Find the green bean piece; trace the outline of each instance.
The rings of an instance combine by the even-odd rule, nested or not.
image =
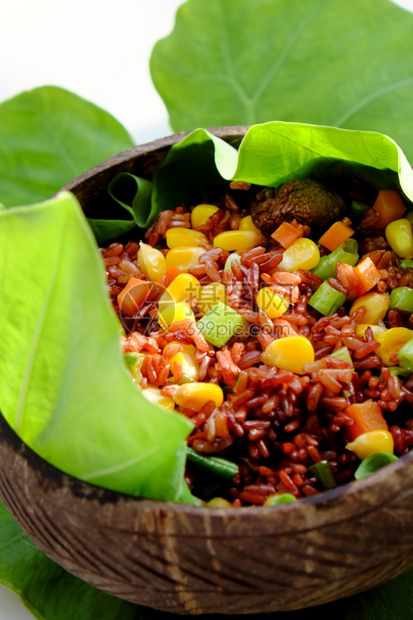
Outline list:
[[[237,465],[231,461],[218,457],[202,455],[192,448],[188,446],[187,451],[187,459],[195,465],[200,467],[212,474],[227,479],[231,479],[240,472]]]
[[[406,370],[408,369],[401,368],[398,366],[394,366],[392,367],[388,367],[389,373],[393,376],[401,376],[405,378],[411,377],[410,376],[412,371]]]
[[[358,254],[358,242],[352,237],[351,237],[345,241],[343,245],[345,251],[351,254]]]
[[[349,350],[347,346],[344,346],[339,349],[335,351],[330,356],[347,362],[353,367],[353,363]]]
[[[180,385],[188,383],[193,383],[196,381],[187,375],[183,375],[179,382],[178,381],[178,385]],[[167,379],[168,384],[172,384],[176,383],[175,378],[173,377],[171,377]]]
[[[406,286],[394,288],[391,292],[390,297],[390,309],[397,309],[403,313],[413,313],[413,289]]]
[[[315,476],[324,489],[332,488],[336,486],[336,482],[333,475],[330,465],[327,461],[321,461],[316,463],[309,467],[309,471]]]
[[[360,218],[371,208],[370,205],[364,203],[359,201],[353,201],[351,205],[351,213],[354,217],[359,218]]]
[[[241,258],[240,254],[233,252],[228,257],[225,263],[224,267],[224,271],[228,271],[229,269],[232,273],[232,268],[231,266],[233,261],[237,261],[239,265],[240,264]]]
[[[191,383],[196,382],[192,378],[184,374],[178,383],[181,385],[187,383]]]
[[[311,297],[308,304],[316,310],[325,316],[330,316],[336,312],[346,301],[346,297],[344,294],[337,291],[330,286],[327,281],[324,281],[317,290]]]
[[[284,494],[269,496],[266,500],[264,505],[267,506],[274,506],[282,504],[294,502],[296,501],[296,497],[291,494],[287,493],[282,493]]]
[[[359,256],[357,253],[358,245],[356,241],[350,239],[329,254],[321,257],[319,263],[310,271],[319,277],[324,281],[329,278],[335,277],[335,269],[337,262],[341,262],[354,266],[358,263]]]
[[[398,352],[398,359],[400,364],[406,371],[413,372],[413,339],[407,342]]]
[[[401,267],[405,269],[409,268],[413,268],[413,260],[409,259],[403,259],[400,264]]]
[[[142,379],[141,369],[145,356],[144,354],[140,353],[133,352],[129,352],[124,354],[124,360],[128,369],[132,376],[134,383],[139,384]]]
[[[364,478],[373,473],[393,462],[397,461],[398,459],[395,455],[385,452],[377,452],[372,454],[366,458],[361,462],[354,475],[355,479],[358,480]]]

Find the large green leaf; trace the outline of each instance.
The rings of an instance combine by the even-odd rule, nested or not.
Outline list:
[[[0,201],[7,207],[31,203],[47,199],[72,179],[107,158],[134,145],[131,137],[118,121],[107,112],[93,104],[61,88],[48,86],[21,93],[15,97],[0,104]]]
[[[378,189],[391,188],[401,189],[409,200],[413,201],[413,172],[403,152],[393,140],[382,134],[377,133],[278,121],[252,126],[244,136],[238,151],[204,129],[196,129],[171,148],[164,162],[154,173],[152,199],[152,216],[165,209],[174,209],[178,203],[195,204],[208,198],[207,188],[232,179],[247,181],[253,184],[268,186],[277,186],[290,179],[334,175],[363,177]],[[130,205],[138,198],[132,193],[129,197]],[[122,183],[122,176],[117,176],[118,188]]]
[[[168,109],[172,126],[177,131],[203,127],[250,124],[278,119],[377,131],[391,135],[402,147],[413,162],[413,117],[411,113],[413,94],[413,77],[411,60],[413,56],[413,15],[387,0],[302,0],[295,2],[282,0],[189,0],[178,11],[175,27],[171,35],[155,44],[151,60],[151,72],[154,83]]]
[[[359,596],[352,598],[347,613],[343,614],[342,620],[411,620],[412,616],[413,602],[413,571],[411,570],[397,578],[377,588],[375,588]]]
[[[174,208],[182,202],[186,204],[195,204],[207,200],[212,186],[222,184],[224,179],[231,178],[237,166],[238,156],[237,150],[221,139],[213,135],[204,129],[198,129],[191,133],[170,149],[164,163],[154,172],[153,205],[153,212],[158,213],[167,208]]]
[[[182,491],[185,456],[185,438],[193,425],[183,416],[160,408],[148,402],[132,382],[122,358],[120,343],[120,325],[111,306],[106,290],[103,265],[89,227],[74,196],[66,192],[48,202],[28,207],[13,208],[0,212],[0,272],[3,276],[0,291],[0,322],[2,335],[0,342],[0,410],[17,433],[33,450],[60,469],[77,477],[117,491],[163,499],[178,499]]]
[[[108,187],[108,193],[114,201],[114,205],[119,204],[124,210],[123,215],[125,219],[116,219],[116,213],[114,209],[112,211],[112,219],[108,219],[88,218],[98,244],[102,246],[112,239],[118,239],[132,230],[137,226],[141,228],[145,228],[155,219],[155,214],[152,214],[151,198],[152,192],[152,184],[148,179],[141,178],[126,172],[120,172],[111,182]]]
[[[101,592],[69,574],[42,553],[19,528],[0,501],[0,583],[16,592],[38,620],[104,620],[140,620],[146,617],[145,609]]]
[[[413,201],[413,176],[412,169],[400,147],[390,138],[378,132],[349,130],[299,123],[279,122],[275,121],[251,127],[246,134],[240,148],[237,167],[233,174],[233,178],[266,185],[277,186],[291,178],[328,175],[362,176],[378,188],[395,187],[399,184],[406,196]]]

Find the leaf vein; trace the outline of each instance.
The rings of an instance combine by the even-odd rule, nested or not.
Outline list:
[[[66,163],[70,169],[73,176],[77,176],[83,171],[78,168],[76,164],[69,155],[68,151],[64,147],[62,140],[59,139],[54,129],[51,124],[47,120],[39,108],[33,100],[30,103],[33,109],[36,116],[38,117],[39,121],[45,132],[51,141],[56,147],[57,152]]]
[[[12,546],[16,543],[22,542],[22,539],[24,536],[23,532],[18,532],[15,536],[11,538],[0,542],[0,551],[3,551]]]
[[[398,89],[413,83],[413,77],[409,77],[379,88],[373,92],[365,96],[363,99],[356,103],[346,112],[333,123],[333,126],[340,127],[349,120],[348,119],[373,101],[385,95]]]
[[[15,416],[14,430],[19,434],[22,428],[24,411],[35,361],[42,332],[44,328],[47,316],[47,312],[50,304],[53,290],[59,271],[60,259],[63,249],[63,240],[66,228],[65,223],[62,224],[59,244],[59,249],[58,254],[54,263],[50,281],[47,291],[45,293],[44,302],[39,314],[36,329],[33,338],[23,376]]]
[[[291,34],[282,52],[274,64],[263,78],[261,83],[258,87],[252,99],[254,106],[258,100],[282,67],[291,51],[292,51],[301,37],[301,36],[310,25],[316,16],[317,16],[325,2],[325,0],[321,0],[317,5],[313,5]]]
[[[229,29],[228,20],[222,2],[219,2],[218,5],[221,10],[221,14],[223,25],[222,32],[223,30],[223,35],[221,38],[223,50],[223,55],[228,76],[228,80],[234,87],[246,109],[247,119],[247,124],[252,124],[255,120],[254,108],[252,100],[248,95],[237,77],[234,66],[229,38]]]

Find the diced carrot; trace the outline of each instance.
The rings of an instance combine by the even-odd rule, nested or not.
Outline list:
[[[366,257],[354,268],[354,272],[357,276],[359,280],[360,284],[354,287],[355,291],[358,295],[363,295],[370,290],[379,282],[380,278],[380,273],[373,262],[370,257]]]
[[[355,403],[349,406],[344,410],[344,414],[353,420],[354,424],[350,426],[346,426],[346,432],[350,440],[354,440],[359,436],[367,432],[375,430],[388,430],[388,425],[377,402],[370,399],[362,403]]]
[[[349,238],[354,234],[354,230],[345,224],[341,221],[337,221],[331,225],[329,229],[325,232],[319,240],[319,243],[328,249],[332,252],[345,242]]]
[[[302,236],[302,232],[297,228],[287,222],[283,222],[272,234],[272,238],[276,240],[282,247],[287,248],[295,241]]]
[[[380,214],[380,218],[374,227],[380,229],[385,229],[388,224],[402,217],[406,210],[406,206],[404,205],[398,192],[394,190],[380,190],[374,204],[373,209]]]
[[[118,296],[117,299],[119,307],[122,313],[132,316],[136,313],[145,297],[149,293],[150,284],[149,282],[133,277],[130,279],[125,287]]]
[[[157,281],[158,284],[161,280],[164,284],[167,288],[171,282],[179,275],[182,273],[175,265],[170,265],[166,270],[161,278],[160,277]],[[165,279],[166,276],[167,282]]]

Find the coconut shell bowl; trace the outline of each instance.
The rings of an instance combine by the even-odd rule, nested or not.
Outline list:
[[[394,577],[413,566],[413,453],[408,454],[368,477],[296,502],[271,507],[223,508],[200,507],[137,498],[99,488],[70,477],[48,464],[23,443],[0,415],[0,496],[21,527],[44,553],[77,577],[113,595],[144,606],[179,614],[225,613],[230,614],[287,611],[318,605],[365,591]],[[108,183],[121,170],[147,178],[163,160],[170,146],[182,139],[183,133],[130,149],[100,164],[73,181],[65,188],[73,192],[86,212],[105,205]],[[247,128],[235,127],[211,131],[237,147]]]

